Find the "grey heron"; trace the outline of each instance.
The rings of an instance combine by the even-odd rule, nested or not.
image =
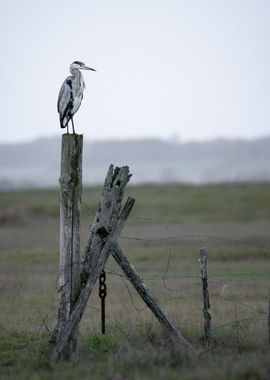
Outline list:
[[[72,123],[73,133],[75,134],[74,124],[73,117],[80,107],[83,98],[83,94],[85,86],[84,80],[80,70],[89,70],[96,71],[95,69],[88,67],[83,63],[79,61],[74,61],[70,66],[70,71],[71,75],[66,78],[61,87],[58,98],[57,107],[60,119],[60,124],[61,128],[67,128],[67,133],[69,133],[68,126],[70,119]]]

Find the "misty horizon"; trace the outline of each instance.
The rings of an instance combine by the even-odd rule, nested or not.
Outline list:
[[[93,141],[84,138],[83,157],[83,180],[86,185],[102,184],[110,163],[119,166],[128,165],[132,170],[134,184],[145,183],[188,183],[193,184],[239,182],[270,182],[270,136],[263,138],[249,140],[237,139],[218,139],[201,142],[197,141],[183,142],[172,140],[153,139],[105,140]],[[35,187],[58,187],[61,145],[61,138],[58,136],[53,138],[45,138],[26,143],[14,144],[0,144],[0,189]]]
[[[240,137],[242,136],[233,137],[219,136],[208,138],[204,138],[182,139],[181,137],[174,135],[166,137],[153,136],[125,137],[111,137],[97,138],[91,139],[91,137],[87,137],[82,133],[77,133],[84,135],[84,140],[90,143],[102,143],[125,142],[148,141],[161,141],[167,143],[180,144],[205,143],[209,143],[219,141],[225,141],[232,142],[239,141],[248,142],[266,139],[270,137],[270,132],[267,134],[254,137]],[[60,134],[56,133],[52,135],[42,135],[25,140],[21,141],[0,141],[0,147],[10,145],[10,146],[19,145],[30,144],[35,142],[48,140],[55,139],[60,139],[64,133]]]

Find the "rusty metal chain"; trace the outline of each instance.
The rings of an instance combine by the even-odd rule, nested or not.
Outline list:
[[[103,270],[99,278],[99,296],[101,299],[101,326],[102,334],[105,334],[105,299],[107,295],[106,276],[106,274],[104,270]]]

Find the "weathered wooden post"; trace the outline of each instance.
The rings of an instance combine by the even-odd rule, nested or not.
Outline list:
[[[209,299],[208,284],[207,263],[207,252],[205,247],[204,247],[200,249],[200,257],[199,259],[200,267],[202,282],[203,305],[204,327],[204,339],[206,348],[209,349],[210,347],[211,324],[210,300]]]
[[[58,290],[60,298],[58,313],[58,320],[57,329],[54,333],[55,337],[59,334],[69,319],[72,309],[75,304],[80,292],[80,213],[82,185],[82,159],[83,135],[71,134],[63,134],[62,139],[61,164],[60,187],[60,261]],[[65,357],[70,360],[77,360],[78,352],[78,326],[76,324],[64,350]]]
[[[268,306],[268,342],[270,346],[270,297],[269,295]]]

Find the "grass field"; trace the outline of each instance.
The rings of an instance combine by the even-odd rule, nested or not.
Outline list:
[[[52,367],[48,361],[50,333],[57,319],[58,296],[56,290],[58,266],[58,192],[54,190],[42,190],[0,193],[0,290],[1,298],[0,321],[0,379],[109,379],[113,380],[142,379],[270,379],[270,348],[268,344],[268,313],[270,266],[270,184],[253,185],[185,186],[129,186],[127,193],[136,198],[135,207],[120,240],[120,244],[130,261],[141,274],[150,288],[171,315],[184,336],[191,341],[201,354],[197,358],[188,356],[172,344],[156,320],[121,274],[120,270],[110,257],[106,268],[108,292],[106,316],[107,330],[105,337],[100,334],[100,303],[96,291],[90,299],[81,324],[80,362],[76,365],[64,362]],[[203,351],[203,323],[201,289],[198,260],[200,246],[207,246],[209,261],[209,286],[212,317],[212,351],[207,353]],[[89,227],[97,206],[100,188],[84,189],[82,203],[82,252],[87,239]]]

